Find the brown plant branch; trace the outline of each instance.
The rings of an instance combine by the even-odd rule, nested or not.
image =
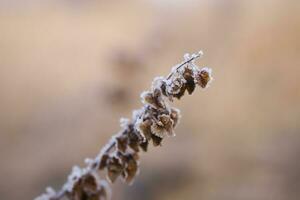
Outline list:
[[[201,88],[206,88],[211,80],[211,69],[207,68],[200,69],[194,64],[195,59],[201,57],[203,53],[201,51],[196,54],[185,54],[183,62],[173,67],[172,71],[166,78],[162,77],[158,77],[154,79],[151,90],[143,92],[141,95],[143,107],[138,110],[133,111],[132,119],[121,119],[120,122],[122,128],[120,132],[113,136],[109,142],[105,145],[95,159],[87,159],[85,168],[74,167],[66,182],[60,191],[57,192],[50,188],[47,188],[46,193],[36,198],[36,200],[61,200],[65,199],[72,200],[106,200],[110,199],[111,193],[108,184],[105,180],[101,180],[98,174],[99,170],[106,170],[107,180],[112,184],[120,175],[125,183],[131,184],[138,173],[139,169],[139,154],[142,149],[145,153],[151,140],[154,146],[159,146],[166,136],[175,136],[174,129],[178,123],[180,116],[179,110],[168,105],[167,100],[171,101],[175,98],[179,99],[184,95],[186,90],[191,95],[198,84]]]

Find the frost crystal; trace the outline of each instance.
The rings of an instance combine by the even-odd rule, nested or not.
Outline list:
[[[55,190],[53,188],[49,187],[46,188],[46,193],[45,193],[38,197],[33,200],[51,200],[51,198],[53,198],[56,194]]]
[[[128,118],[120,118],[120,124],[121,128],[125,128],[127,125],[128,127],[128,125],[130,121]]]

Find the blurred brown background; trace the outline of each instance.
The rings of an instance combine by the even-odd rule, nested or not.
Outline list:
[[[206,56],[198,61],[199,65],[213,68],[214,81],[209,89],[203,91],[199,89],[193,94],[173,103],[182,110],[183,117],[177,131],[177,137],[166,139],[162,147],[150,149],[149,153],[143,154],[140,173],[132,187],[119,182],[113,186],[113,200],[200,200],[296,200],[300,199],[300,56],[300,2],[296,0],[155,0],[137,1],[113,0],[109,1],[83,0],[37,1],[0,0],[0,200],[32,199],[43,192],[46,186],[50,185],[57,189],[61,187],[74,163],[83,166],[83,158],[95,156],[111,135],[119,130],[119,117],[131,117],[131,110],[140,107],[139,95],[142,90],[149,88],[153,77],[157,75],[166,75],[174,64],[181,62],[184,52],[192,53],[202,49]]]

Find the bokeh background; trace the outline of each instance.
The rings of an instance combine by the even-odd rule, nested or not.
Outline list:
[[[141,107],[139,93],[149,87],[154,76],[167,74],[172,66],[180,62],[184,53],[192,53],[202,49],[206,55],[196,63],[213,68],[214,81],[208,90],[199,89],[191,96],[186,96],[180,101],[174,101],[174,106],[180,108],[183,116],[177,130],[177,137],[165,140],[162,147],[152,148],[142,155],[140,173],[133,185],[128,187],[119,180],[113,187],[113,200],[222,200],[299,200],[300,194],[300,2],[296,0],[152,0],[137,1],[109,0],[29,0],[25,1],[0,0],[0,198],[4,200],[32,199],[44,191],[45,187],[50,185],[57,189],[61,187],[74,164],[82,165],[85,157],[94,157],[111,136],[119,130],[119,117],[131,117],[131,110]]]

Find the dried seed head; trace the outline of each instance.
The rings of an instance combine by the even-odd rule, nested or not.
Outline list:
[[[121,161],[118,157],[114,156],[114,157],[109,158],[107,164],[107,176],[108,180],[112,183],[115,182],[115,181],[122,172],[123,171],[123,167],[124,167],[121,162]]]
[[[116,138],[117,144],[117,149],[122,152],[125,153],[128,145],[128,137],[126,135],[122,135]]]
[[[135,151],[135,152],[139,152],[139,146],[140,140],[137,134],[137,131],[129,131],[128,134],[129,143],[128,143],[131,149]]]
[[[171,108],[167,102],[167,98],[171,101],[175,98],[179,99],[184,95],[186,90],[191,95],[195,89],[196,84],[203,88],[207,87],[212,79],[211,74],[211,69],[206,68],[200,69],[195,65],[194,60],[202,55],[202,51],[197,54],[186,54],[184,57],[184,62],[173,67],[172,71],[166,78],[162,77],[155,78],[152,84],[151,90],[141,94],[142,101],[144,105],[141,109],[133,111],[132,119],[121,119],[120,122],[122,130],[116,135],[112,139],[101,151],[97,157],[93,160],[87,160],[87,167],[82,169],[78,167],[74,167],[71,174],[69,175],[68,180],[60,192],[56,193],[53,189],[35,199],[37,200],[61,200],[65,198],[72,200],[108,200],[111,196],[106,182],[101,181],[95,171],[106,169],[107,175],[107,179],[112,183],[121,175],[124,181],[130,184],[138,173],[139,165],[139,150],[147,151],[149,143],[152,140],[154,146],[159,146],[165,136],[174,136],[174,128],[178,123],[180,116],[179,110],[175,108]]]
[[[151,129],[152,133],[161,138],[163,138],[167,135],[168,136],[174,136],[173,125],[173,121],[170,117],[169,115],[163,114],[158,116],[158,120],[155,121],[151,127]]]
[[[160,89],[159,88],[155,88],[153,92],[144,92],[141,94],[142,102],[151,106],[154,108],[165,108],[165,104],[163,99],[162,97],[162,93]]]
[[[154,123],[151,127],[151,130],[153,134],[157,136],[157,137],[164,138],[165,134],[165,130],[163,126],[160,122],[158,122]]]
[[[109,155],[105,153],[105,154],[102,155],[100,161],[99,166],[99,170],[100,170],[104,169],[107,165],[107,162],[109,158]]]
[[[203,88],[207,87],[207,86],[212,79],[211,76],[211,69],[206,68],[202,68],[204,69],[201,69],[199,73],[196,76],[197,84],[201,86]]]
[[[146,119],[144,122],[142,119],[139,119],[139,121],[137,121],[136,125],[136,129],[141,133],[146,140],[150,140],[151,138],[151,129],[152,121],[150,119]]]
[[[155,104],[154,97],[153,99],[153,95],[152,93],[148,91],[144,91],[141,95],[142,101],[144,104],[148,104],[151,105]]]
[[[77,182],[77,184],[82,184],[83,188],[85,193],[89,193],[91,194],[96,192],[98,188],[98,184],[96,178],[93,174],[87,174],[83,176],[82,176],[80,181]]]
[[[151,136],[153,144],[153,146],[160,146],[163,139],[164,138],[159,137],[154,134],[151,135]]]
[[[166,133],[169,136],[173,136],[175,135],[173,129],[173,120],[169,117],[171,116],[167,115],[163,114],[164,115],[159,116],[159,119],[162,123]]]
[[[109,189],[106,184],[106,186],[104,186],[104,181],[100,181],[100,179],[98,175],[93,171],[89,171],[88,168],[80,169],[79,167],[75,166],[72,171],[72,172],[68,178],[68,181],[64,186],[65,193],[63,193],[62,197],[65,197],[69,199],[80,200],[84,199],[89,200],[98,199],[106,200],[108,199]],[[50,198],[46,200],[50,200],[53,198]],[[54,200],[57,197],[53,197]]]
[[[183,76],[186,81],[186,88],[189,94],[192,94],[195,89],[195,81],[193,75],[193,71],[192,69],[186,68],[183,74]]]
[[[178,75],[177,77],[173,77],[173,78],[168,87],[167,88],[167,93],[173,95],[179,94],[181,92],[181,88],[184,86],[185,82],[182,76]]]
[[[160,88],[162,92],[162,93],[164,96],[168,96],[167,91],[167,86],[166,81],[161,81]]]
[[[126,154],[128,155],[123,155],[122,159],[125,164],[125,168],[123,172],[122,171],[122,176],[125,181],[130,184],[133,180],[138,171],[138,164],[137,157],[131,154]]]
[[[176,94],[171,95],[179,100],[180,100],[180,99],[185,93],[186,89],[187,89],[185,84],[183,85],[181,86],[183,87],[181,87],[179,92]]]

